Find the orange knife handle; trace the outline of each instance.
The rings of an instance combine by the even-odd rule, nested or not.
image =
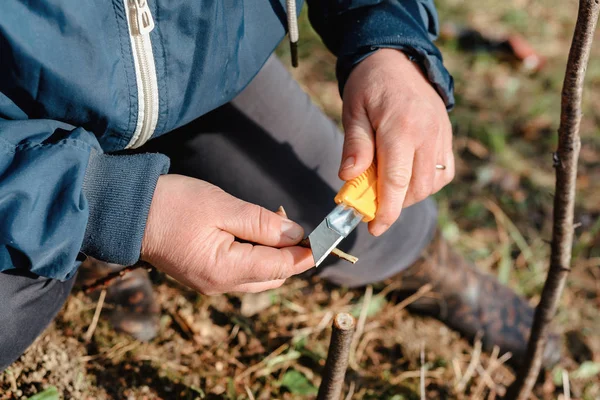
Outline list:
[[[377,170],[374,162],[366,171],[357,177],[346,182],[335,197],[335,202],[338,204],[343,203],[353,208],[364,216],[363,221],[368,222],[374,219],[377,209]]]

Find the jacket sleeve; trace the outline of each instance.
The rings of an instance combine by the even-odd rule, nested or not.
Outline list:
[[[95,136],[81,128],[51,120],[31,120],[0,92],[0,271],[15,269],[26,269],[38,275],[63,280],[71,278],[80,264],[81,253],[106,261],[129,265],[138,260],[148,212],[158,177],[168,169],[169,161],[166,156],[158,154],[125,155],[119,156],[103,154]]]
[[[421,66],[429,80],[444,101],[448,110],[454,106],[453,79],[444,66],[441,53],[433,43],[439,32],[437,14],[433,0],[307,0],[309,7],[309,17],[313,26],[321,36],[328,47],[338,58],[336,70],[341,94],[352,67],[380,48],[394,48],[402,50]]]

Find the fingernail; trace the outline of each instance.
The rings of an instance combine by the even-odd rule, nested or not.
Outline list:
[[[377,226],[373,228],[372,233],[375,236],[379,236],[386,232],[390,226],[387,224],[378,224]]]
[[[300,240],[303,234],[303,231],[302,227],[292,221],[287,219],[283,219],[281,225],[281,231],[282,235],[283,235],[291,240],[295,241]]]
[[[341,166],[341,170],[345,170],[351,168],[355,165],[355,157],[353,156],[348,156],[343,162]]]

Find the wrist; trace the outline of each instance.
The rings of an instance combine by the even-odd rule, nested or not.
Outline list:
[[[410,54],[400,49],[390,48],[382,48],[370,55],[376,57],[376,61],[381,65],[389,63],[391,65],[395,65],[402,68],[411,75],[419,76],[429,83],[429,82],[417,60]]]
[[[161,240],[161,226],[163,226],[160,221],[160,215],[163,207],[166,182],[168,179],[168,175],[161,175],[158,179],[150,207],[142,241],[140,256],[139,258],[152,264],[152,261],[159,252]]]

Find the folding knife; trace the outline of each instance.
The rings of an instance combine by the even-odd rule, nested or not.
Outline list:
[[[316,267],[320,265],[331,251],[358,226],[361,221],[368,222],[374,219],[377,209],[377,176],[375,162],[365,172],[356,178],[346,182],[335,197],[334,200],[337,205],[325,218],[309,236],[309,240]]]

